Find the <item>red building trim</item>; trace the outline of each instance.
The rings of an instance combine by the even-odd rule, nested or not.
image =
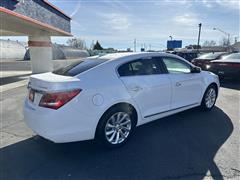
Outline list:
[[[50,6],[54,9],[56,10],[68,18],[71,19],[71,17],[67,15],[61,10],[59,8],[52,4],[47,0],[43,0],[43,2],[44,2]]]
[[[72,34],[63,30],[60,29],[52,26],[48,24],[44,23],[34,19],[21,14],[15,12],[5,8],[1,7],[0,8],[0,12],[3,12],[9,15],[11,15],[26,21],[32,23],[43,27],[57,32],[63,34],[63,35],[72,36]]]
[[[28,41],[28,46],[31,47],[52,47],[52,43],[47,41]]]

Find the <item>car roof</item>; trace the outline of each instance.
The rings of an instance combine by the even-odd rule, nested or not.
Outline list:
[[[152,56],[159,56],[176,57],[182,59],[182,58],[173,54],[161,52],[127,52],[123,53],[113,53],[104,55],[99,58],[102,59],[107,59],[111,61],[112,61],[125,58],[130,58],[128,57],[134,58],[138,58],[143,57],[141,58]]]

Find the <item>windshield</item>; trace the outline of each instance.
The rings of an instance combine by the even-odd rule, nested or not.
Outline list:
[[[231,54],[222,58],[223,59],[240,59],[240,53],[235,53]]]
[[[65,67],[63,67],[53,71],[54,74],[62,75],[67,76],[75,76],[94,67],[100,64],[101,64],[106,61],[106,59],[94,58],[88,58],[77,62],[75,62]]]
[[[203,59],[208,60],[215,59],[222,55],[224,55],[224,53],[222,52],[218,52],[214,53],[210,53],[204,54],[198,57],[197,59]]]

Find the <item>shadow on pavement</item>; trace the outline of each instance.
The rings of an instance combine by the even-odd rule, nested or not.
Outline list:
[[[214,179],[223,179],[222,175],[215,163],[214,158],[218,150],[231,134],[233,130],[233,124],[227,115],[220,109],[216,107],[210,112],[202,112],[198,109],[189,110],[142,126],[137,129],[135,134],[125,146],[121,148],[113,150],[108,150],[101,148],[91,141],[61,144],[55,144],[37,136],[4,148],[0,150],[1,159],[1,179],[83,179],[107,179],[111,180],[120,179],[169,179],[173,178],[192,179],[202,179],[209,170]]]
[[[23,80],[24,80],[28,79],[31,74],[21,74],[23,75],[12,76],[8,77],[0,78],[0,85],[3,85],[16,82]]]

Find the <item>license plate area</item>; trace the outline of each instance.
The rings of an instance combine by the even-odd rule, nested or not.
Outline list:
[[[43,95],[42,93],[37,91],[33,89],[29,89],[29,91],[28,98],[31,103],[38,106],[41,99]]]
[[[29,90],[28,98],[30,102],[34,102],[35,96],[35,91],[32,89]]]
[[[219,76],[220,75],[224,75],[226,73],[223,71],[218,71]]]

